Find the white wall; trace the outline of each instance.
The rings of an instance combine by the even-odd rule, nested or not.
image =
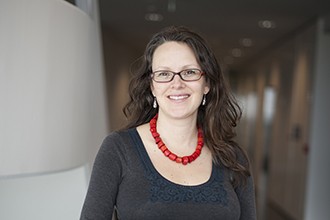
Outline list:
[[[74,6],[62,0],[5,0],[0,2],[0,98],[1,102],[0,115],[1,119],[0,128],[0,176],[56,171],[76,167],[85,163],[90,152],[89,148],[99,144],[101,138],[105,135],[107,123],[105,103],[104,85],[98,29],[98,23],[85,13]]]
[[[87,186],[86,177],[86,167],[81,167],[72,170],[45,175],[31,176],[26,176],[17,178],[13,178],[4,180],[0,180],[0,219],[3,220],[78,220],[80,212],[84,199]]]
[[[330,89],[330,32],[324,33],[324,20],[321,19],[318,24],[318,32],[315,75],[313,90],[312,121],[310,129],[311,136],[310,139],[310,158],[309,160],[306,199],[305,208],[305,220],[324,220],[329,219],[330,213],[329,205],[330,203],[330,171],[329,173],[330,161],[329,157],[330,155],[330,137],[329,133],[330,129],[330,98],[329,100]]]
[[[33,220],[56,219],[67,220],[78,219],[88,183],[90,163],[108,130],[108,125],[103,67],[98,14],[98,0],[86,0],[90,8],[85,12],[63,0],[0,0],[0,7],[0,190],[0,220],[13,220],[22,219]]]

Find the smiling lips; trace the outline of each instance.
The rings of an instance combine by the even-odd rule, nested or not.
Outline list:
[[[179,100],[183,100],[186,99],[191,95],[171,95],[167,97],[172,100],[177,100],[175,101]]]

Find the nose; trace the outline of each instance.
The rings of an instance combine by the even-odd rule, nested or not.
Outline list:
[[[179,74],[176,74],[171,82],[171,87],[174,88],[181,88],[185,86],[185,84],[183,80],[181,79]]]

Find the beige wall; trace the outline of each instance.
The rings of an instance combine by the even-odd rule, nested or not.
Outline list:
[[[310,100],[312,88],[315,40],[315,25],[310,25],[285,41],[280,45],[268,51],[259,59],[242,69],[236,77],[237,81],[237,94],[243,105],[244,114],[238,130],[239,143],[246,147],[250,157],[255,178],[259,209],[267,202],[280,209],[288,215],[296,219],[303,219],[306,181],[306,169],[308,156],[310,112],[311,105]],[[266,192],[266,197],[262,198],[260,192]],[[271,111],[267,110],[268,106],[272,107]]]
[[[103,33],[103,41],[104,59],[106,76],[107,86],[107,90],[109,110],[110,124],[110,130],[114,130],[122,128],[126,123],[126,119],[122,111],[122,109],[128,101],[129,97],[128,92],[128,86],[131,76],[130,68],[134,61],[138,59],[142,55],[143,51],[140,51],[131,46],[129,42],[124,41],[118,37],[113,35],[113,33],[110,27],[102,27]]]

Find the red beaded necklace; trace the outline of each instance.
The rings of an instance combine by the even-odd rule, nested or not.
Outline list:
[[[150,126],[150,130],[152,135],[153,136],[158,147],[164,154],[167,157],[171,160],[176,162],[185,165],[188,163],[190,163],[200,156],[202,148],[204,144],[203,133],[201,128],[198,128],[198,139],[196,149],[190,156],[184,156],[182,157],[178,156],[170,151],[163,142],[158,132],[157,133],[156,123],[157,125],[158,114],[157,114],[149,121]]]

